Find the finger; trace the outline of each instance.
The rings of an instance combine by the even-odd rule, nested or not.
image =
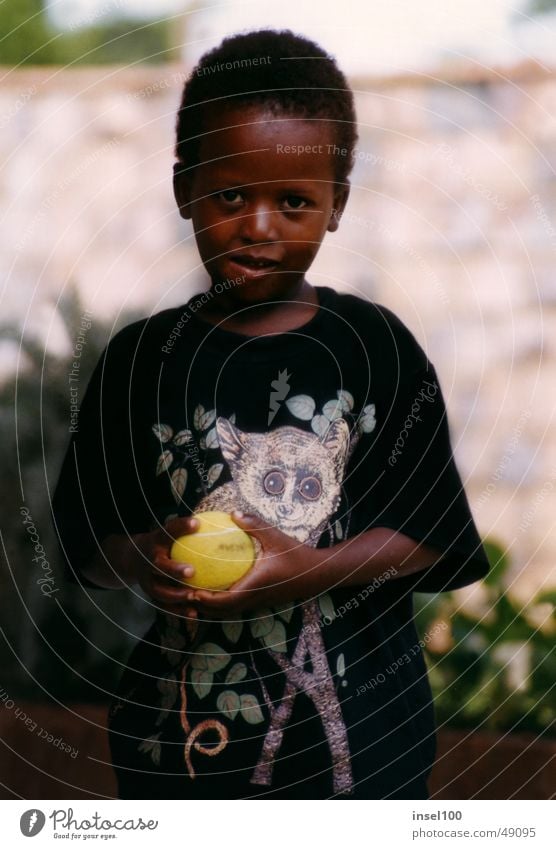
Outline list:
[[[154,583],[152,588],[151,597],[161,603],[179,604],[184,605],[188,602],[188,593],[189,591],[187,587],[179,588],[172,584]]]
[[[199,617],[198,611],[193,608],[184,607],[183,605],[161,604],[158,608],[165,613],[176,616],[185,621],[197,621]]]
[[[164,526],[163,531],[168,538],[176,539],[183,535],[193,533],[197,531],[199,527],[199,521],[197,517],[193,516],[187,517],[179,517],[169,520]]]
[[[256,533],[275,529],[276,525],[270,524],[264,520],[253,514],[246,514],[239,510],[235,510],[231,512],[231,517],[238,526],[247,532],[252,533],[256,536]]]
[[[246,600],[244,594],[227,592],[194,591],[188,598],[188,602],[195,605],[201,614],[213,618],[225,618],[233,616],[242,610],[246,604]]]
[[[168,578],[180,582],[193,577],[196,572],[192,564],[173,560],[164,553],[158,553],[154,566],[159,576]]]

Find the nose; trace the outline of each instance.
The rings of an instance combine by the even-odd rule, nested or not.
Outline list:
[[[240,232],[241,237],[246,241],[255,243],[264,242],[271,242],[278,241],[279,237],[278,217],[279,213],[269,205],[265,204],[258,204],[249,207],[246,209],[241,221]]]

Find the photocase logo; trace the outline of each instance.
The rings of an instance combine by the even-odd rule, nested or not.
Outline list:
[[[30,837],[33,837],[40,833],[44,826],[46,818],[44,813],[38,809],[30,809],[22,814],[20,821],[20,829],[23,835]]]
[[[273,390],[270,394],[269,408],[268,425],[270,425],[280,407],[280,403],[286,398],[290,390],[288,380],[292,374],[288,374],[286,368],[282,371],[279,371],[278,378],[271,382],[271,386]]]

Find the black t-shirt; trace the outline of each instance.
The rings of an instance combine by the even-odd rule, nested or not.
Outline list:
[[[133,652],[110,712],[110,740],[122,795],[170,798],[355,798],[415,798],[423,787],[434,757],[434,719],[422,648],[412,620],[412,591],[434,592],[463,586],[487,574],[487,562],[452,455],[445,405],[434,368],[408,329],[388,308],[326,287],[317,287],[320,308],[311,321],[292,331],[249,338],[203,321],[196,314],[199,298],[124,328],[109,344],[91,379],[54,496],[54,517],[71,574],[86,585],[79,571],[109,533],[135,534],[155,527],[174,515],[188,515],[196,509],[240,509],[257,514],[302,543],[327,547],[374,527],[389,527],[444,552],[440,562],[413,576],[397,577],[394,566],[368,586],[333,589],[315,599],[249,614],[236,621],[204,623],[189,631],[183,619],[158,613],[151,629]]]

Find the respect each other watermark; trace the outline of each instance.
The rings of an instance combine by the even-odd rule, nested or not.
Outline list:
[[[180,316],[178,320],[172,329],[165,343],[160,350],[164,353],[170,354],[174,346],[181,336],[182,330],[191,318],[193,314],[214,297],[224,291],[245,282],[245,274],[235,278],[228,278],[224,281],[216,283],[211,289],[201,294],[194,300],[189,303],[187,308]]]

